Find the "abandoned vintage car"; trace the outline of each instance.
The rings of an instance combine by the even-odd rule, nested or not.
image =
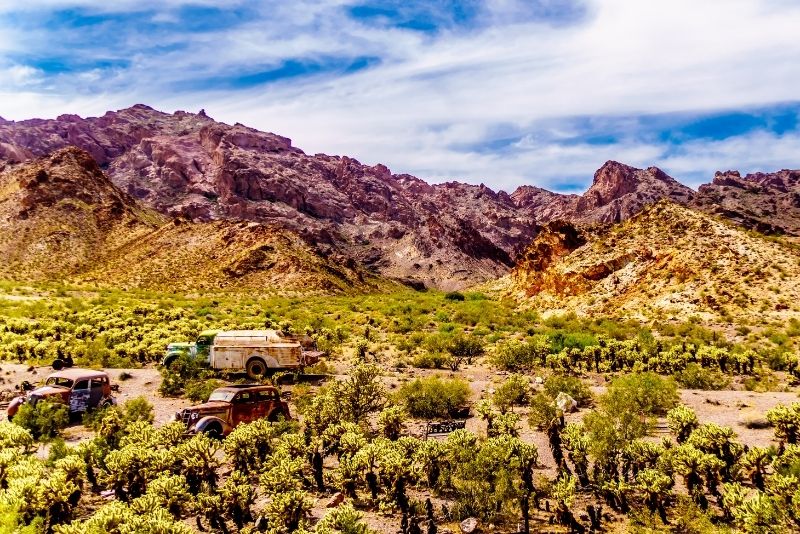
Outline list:
[[[219,388],[212,392],[207,402],[186,408],[176,413],[174,419],[186,423],[189,432],[203,432],[213,437],[220,437],[228,435],[237,425],[265,418],[270,421],[277,421],[281,418],[290,419],[288,404],[281,399],[278,389],[271,386],[248,384],[250,385],[231,385]]]
[[[43,385],[31,391],[27,395],[14,398],[9,404],[6,412],[10,421],[20,408],[26,402],[34,404],[42,399],[67,404],[71,415],[82,413],[94,408],[109,406],[115,403],[112,393],[112,387],[109,376],[106,372],[79,368],[70,368],[50,374],[46,379]]]

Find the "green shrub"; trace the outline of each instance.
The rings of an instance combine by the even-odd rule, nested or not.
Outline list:
[[[502,413],[516,405],[521,405],[527,403],[531,388],[528,377],[518,374],[511,374],[495,391],[492,398],[493,402]]]
[[[601,403],[608,413],[630,413],[651,416],[665,415],[669,409],[677,406],[679,399],[676,382],[672,378],[665,379],[652,372],[628,374],[615,379],[609,387],[607,392],[601,399]]]
[[[468,364],[472,364],[473,360],[484,353],[485,349],[483,341],[478,337],[474,335],[469,336],[457,335],[452,338],[447,345],[446,349],[452,357],[451,367],[455,372],[463,361]]]
[[[514,340],[498,344],[492,359],[494,364],[501,369],[511,371],[529,370],[536,366],[544,363],[547,355],[550,353],[550,342],[546,336],[538,335],[525,342]]]
[[[731,385],[731,380],[729,376],[716,369],[703,368],[702,366],[696,363],[690,363],[681,371],[677,372],[673,375],[676,381],[684,388],[704,390],[722,390],[727,388]]]
[[[214,390],[225,385],[223,381],[216,379],[195,379],[187,382],[184,388],[184,393],[185,397],[195,402],[205,402]]]
[[[451,360],[449,356],[439,352],[435,352],[425,351],[414,356],[411,363],[414,367],[426,369],[443,369],[448,366]]]
[[[69,413],[67,405],[46,400],[41,400],[34,404],[27,402],[22,405],[14,417],[13,422],[18,425],[29,430],[35,439],[50,439],[56,437],[69,423]]]
[[[410,416],[428,419],[451,417],[457,408],[466,404],[470,396],[470,387],[464,379],[442,379],[438,375],[414,380],[403,385],[397,394],[397,400],[404,405]]]
[[[544,390],[553,400],[562,392],[571,396],[577,402],[579,407],[585,407],[592,403],[593,396],[591,390],[579,378],[570,376],[558,375],[552,375],[547,377],[544,383]]]
[[[452,292],[449,292],[444,295],[445,300],[456,301],[463,301],[465,300],[465,296],[461,293],[456,291]]]

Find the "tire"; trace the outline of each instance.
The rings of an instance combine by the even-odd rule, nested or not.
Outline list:
[[[64,361],[60,359],[55,359],[52,363],[52,368],[57,371],[58,371],[64,368]]]
[[[109,399],[105,399],[100,403],[99,408],[101,409],[105,409],[109,408],[113,406],[113,402]]]
[[[210,425],[206,428],[204,432],[209,438],[218,440],[222,439],[222,429],[220,425],[216,423]]]
[[[285,418],[284,415],[281,410],[277,409],[275,409],[268,415],[267,420],[270,422],[278,422],[281,417]]]
[[[247,363],[246,367],[246,371],[249,378],[253,380],[257,380],[263,378],[269,374],[269,368],[265,362],[265,361],[260,358],[251,358]]]

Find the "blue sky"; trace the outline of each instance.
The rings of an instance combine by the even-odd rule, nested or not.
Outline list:
[[[432,181],[458,179],[508,190],[527,183],[563,191],[581,191],[591,183],[593,172],[609,158],[640,166],[657,165],[692,187],[710,180],[716,170],[752,171],[800,166],[800,42],[795,36],[800,23],[800,2],[785,0],[523,0],[356,1],[118,0],[110,3],[85,0],[0,0],[0,116],[15,120],[72,113],[90,116],[142,102],[165,111],[204,109],[212,117],[286,135],[307,152],[351,155],[366,163],[386,163],[394,172],[407,172]]]

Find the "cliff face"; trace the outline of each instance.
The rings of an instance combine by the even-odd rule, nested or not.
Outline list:
[[[697,209],[725,217],[745,227],[769,234],[783,234],[800,237],[800,170],[783,170],[775,173],[753,173],[742,177],[738,171],[717,172],[712,182],[700,187],[696,196],[690,205]]]

